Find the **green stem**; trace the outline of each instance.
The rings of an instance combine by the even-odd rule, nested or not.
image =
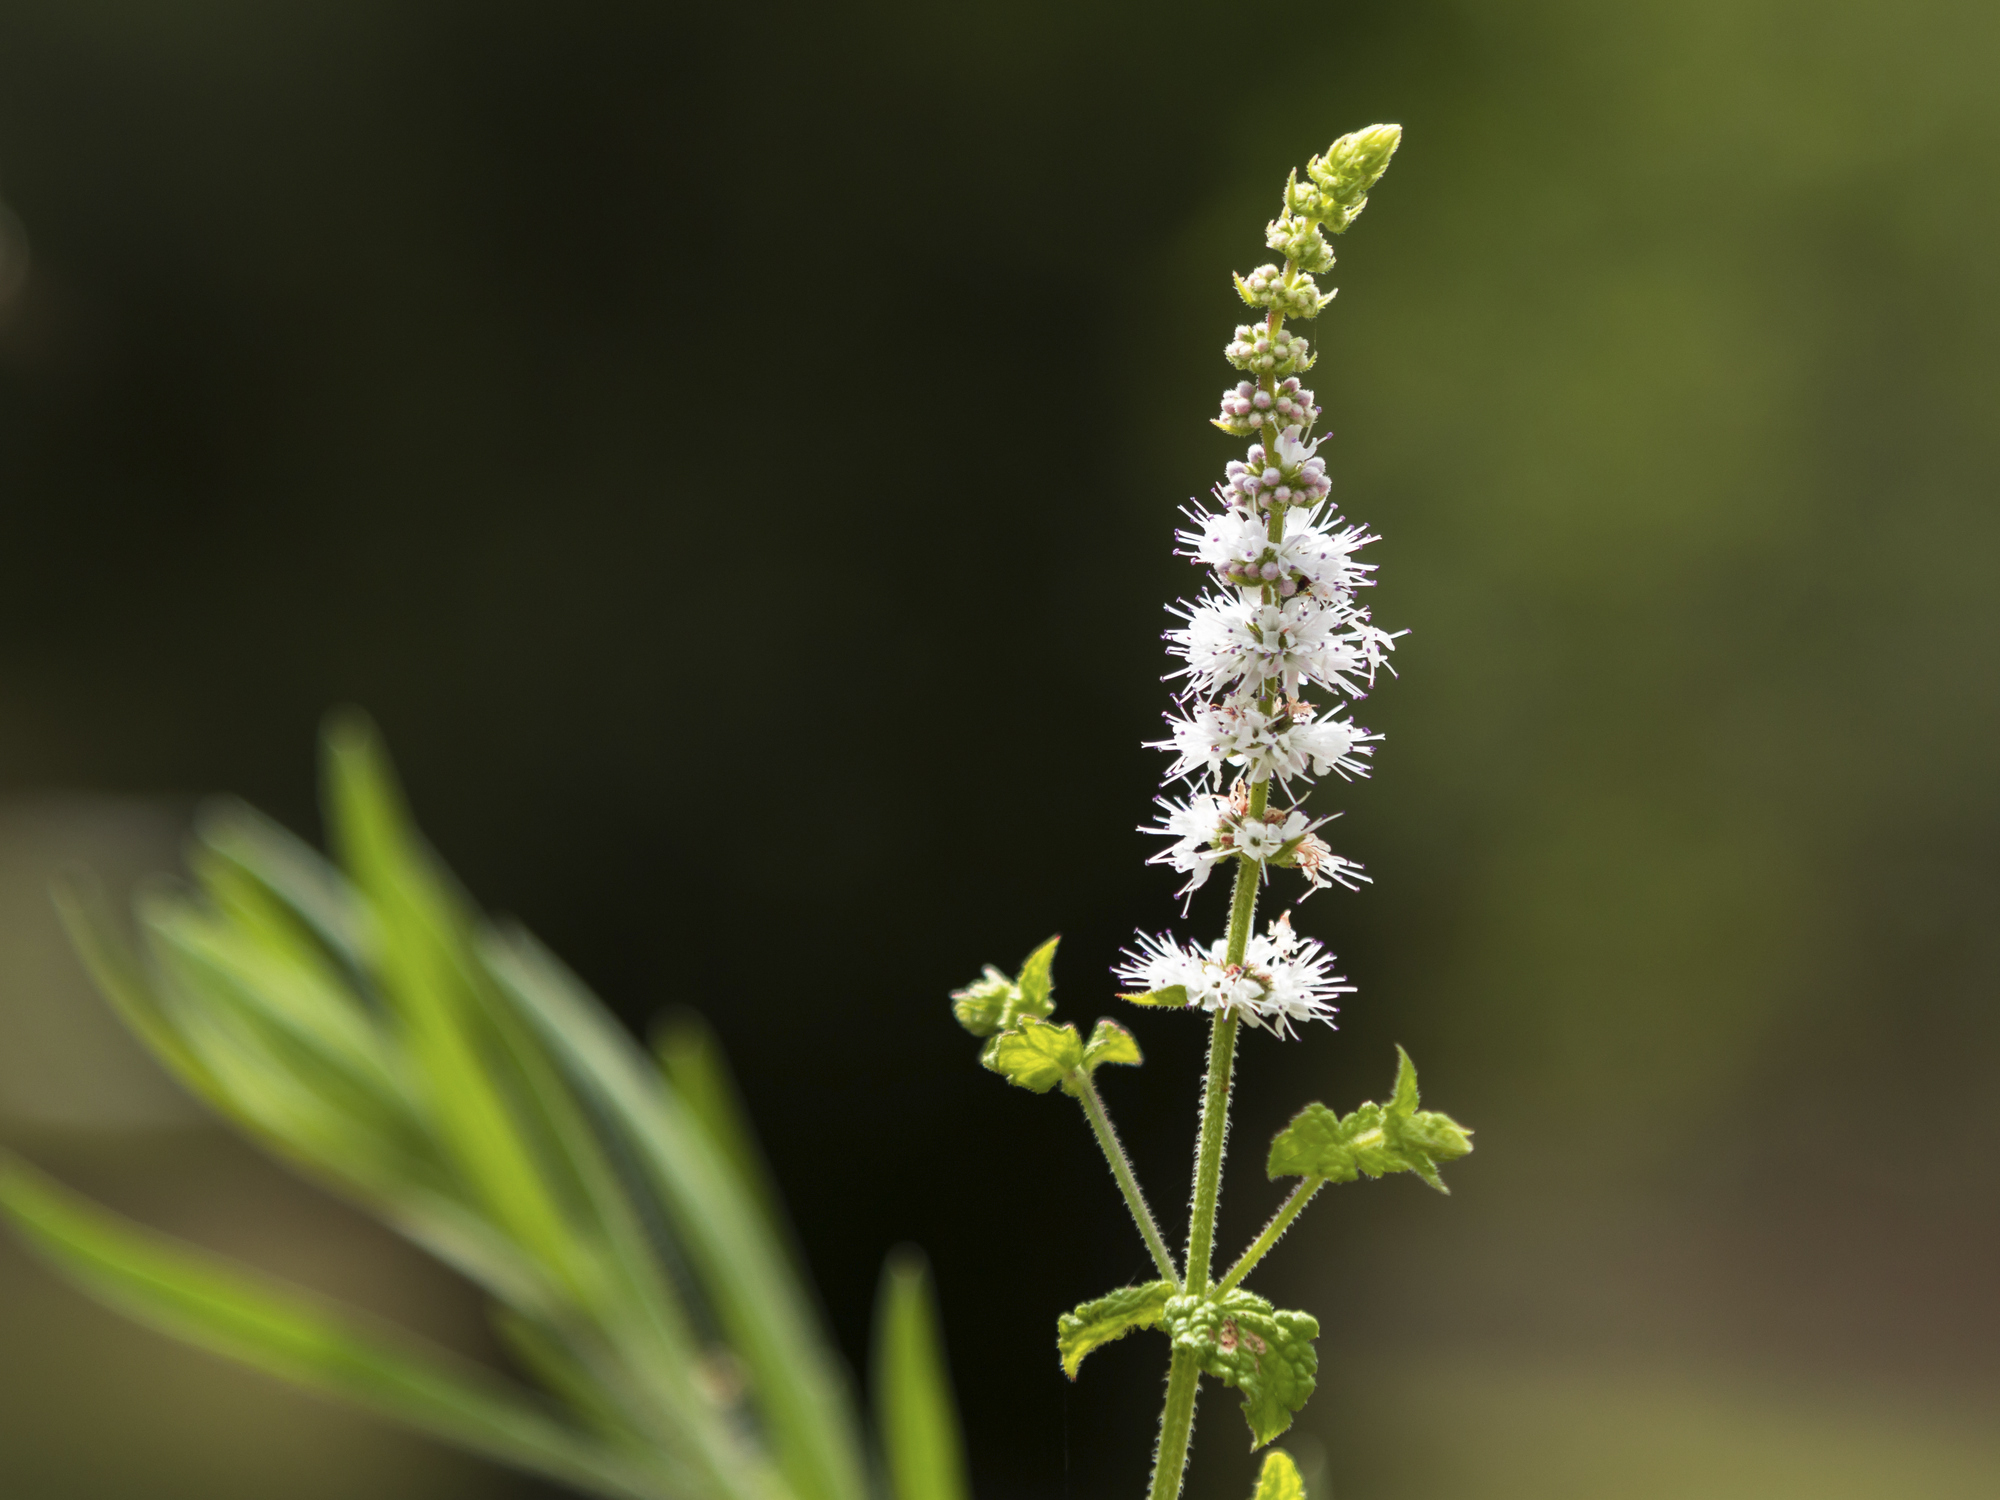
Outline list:
[[[1185,1294],[1197,1296],[1207,1292],[1228,1119],[1229,1094],[1239,1019],[1226,1011],[1214,1018],[1197,1156],[1194,1201],[1191,1217]],[[1150,1500],[1178,1500],[1189,1449],[1200,1370],[1192,1351],[1176,1349],[1171,1360]],[[1257,862],[1239,860],[1225,959],[1230,966],[1242,963],[1253,923],[1262,867]],[[1253,815],[1262,813],[1268,799],[1269,782],[1259,782],[1251,788],[1250,805]]]
[[[1167,1391],[1149,1500],[1177,1500],[1190,1446],[1200,1371],[1194,1351],[1176,1347],[1171,1355]]]
[[[1307,1176],[1295,1189],[1260,1235],[1218,1283],[1217,1291],[1224,1294],[1239,1285],[1249,1273],[1279,1240],[1299,1213],[1326,1182],[1326,1178]]]
[[[1068,1076],[1067,1084],[1078,1099],[1103,1151],[1136,1225],[1162,1279],[1178,1284],[1181,1279],[1155,1219],[1089,1073],[1080,1068]]]

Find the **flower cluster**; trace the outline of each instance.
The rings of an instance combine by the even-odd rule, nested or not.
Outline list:
[[[1160,800],[1160,822],[1144,830],[1171,840],[1153,859],[1189,876],[1184,895],[1202,886],[1216,867],[1231,863],[1253,891],[1273,866],[1299,870],[1311,890],[1363,880],[1359,866],[1332,853],[1290,794],[1295,783],[1330,774],[1365,776],[1377,735],[1353,722],[1349,706],[1368,692],[1394,643],[1357,600],[1374,570],[1356,556],[1375,536],[1332,512],[1326,467],[1312,433],[1321,408],[1297,377],[1314,363],[1305,338],[1283,326],[1287,318],[1312,319],[1333,299],[1312,278],[1334,264],[1323,230],[1341,233],[1361,210],[1400,138],[1394,127],[1378,127],[1341,139],[1287,183],[1284,208],[1266,238],[1286,259],[1234,278],[1242,301],[1267,312],[1262,322],[1239,326],[1224,355],[1249,377],[1224,393],[1215,426],[1252,442],[1214,490],[1215,508],[1193,507],[1178,537],[1182,554],[1212,571],[1213,588],[1172,607],[1178,623],[1165,634],[1182,690],[1160,747],[1174,756],[1166,778],[1192,784],[1185,801]],[[1262,937],[1249,930],[1244,897],[1233,937],[1202,951],[1162,937],[1142,937],[1119,976],[1153,991],[1183,988],[1193,1005],[1234,1013],[1285,1036],[1295,1021],[1331,1018],[1333,996],[1346,991],[1317,943],[1297,939],[1283,918]]]
[[[1320,408],[1312,404],[1312,392],[1303,390],[1297,377],[1290,377],[1268,392],[1254,381],[1244,381],[1222,395],[1220,413],[1213,424],[1234,436],[1246,436],[1266,429],[1309,428],[1320,416]]]
[[[1292,930],[1288,913],[1270,924],[1266,934],[1251,934],[1240,961],[1230,963],[1224,939],[1204,949],[1182,945],[1167,938],[1140,935],[1136,949],[1129,951],[1116,977],[1151,993],[1182,987],[1190,1005],[1213,1013],[1231,1011],[1247,1023],[1289,1038],[1293,1022],[1332,1019],[1335,998],[1354,989],[1332,971],[1335,960],[1317,940],[1301,938]]]
[[[1309,370],[1315,361],[1303,336],[1293,334],[1274,324],[1278,314],[1274,313],[1272,323],[1239,325],[1232,340],[1225,348],[1225,356],[1236,368],[1264,377],[1284,377]]]
[[[1300,808],[1250,810],[1249,784],[1239,777],[1227,796],[1198,791],[1182,802],[1156,798],[1161,813],[1159,825],[1144,831],[1172,838],[1174,842],[1150,860],[1191,876],[1182,894],[1186,896],[1202,886],[1215,866],[1231,856],[1242,856],[1266,870],[1273,865],[1298,869],[1313,891],[1335,882],[1353,890],[1366,879],[1359,865],[1333,853],[1316,832],[1329,818],[1311,819]]]

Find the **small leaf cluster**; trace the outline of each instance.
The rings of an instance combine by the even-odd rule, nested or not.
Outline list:
[[[1194,1353],[1203,1372],[1240,1391],[1254,1446],[1263,1446],[1284,1431],[1316,1387],[1317,1357],[1311,1342],[1318,1334],[1318,1322],[1307,1313],[1277,1310],[1265,1299],[1242,1289],[1186,1295],[1170,1281],[1123,1288],[1083,1304],[1058,1319],[1058,1348],[1065,1374],[1074,1381],[1087,1354],[1136,1330],[1162,1327],[1175,1347]]]
[[[1302,1176],[1336,1183],[1352,1181],[1362,1174],[1375,1179],[1392,1172],[1410,1171],[1441,1193],[1448,1193],[1437,1167],[1471,1153],[1470,1132],[1443,1114],[1420,1110],[1416,1071],[1408,1054],[1398,1047],[1400,1065],[1394,1092],[1388,1104],[1364,1103],[1344,1117],[1320,1103],[1310,1104],[1274,1139],[1266,1162],[1268,1177]]]
[[[989,965],[980,980],[951,994],[954,1015],[969,1033],[987,1040],[979,1058],[984,1067],[1035,1093],[1045,1093],[1058,1084],[1072,1096],[1080,1091],[1080,1082],[1104,1064],[1139,1065],[1144,1061],[1133,1035],[1124,1027],[1108,1019],[1100,1020],[1086,1042],[1071,1024],[1055,1025],[1046,1019],[1054,1010],[1052,965],[1059,938],[1051,938],[1028,957],[1017,978],[1011,980]]]
[[[1194,1353],[1204,1373],[1243,1393],[1242,1407],[1253,1436],[1253,1447],[1261,1447],[1281,1434],[1310,1397],[1316,1385],[1317,1355],[1311,1344],[1320,1331],[1316,1319],[1303,1312],[1275,1310],[1268,1300],[1239,1288],[1218,1296],[1180,1296],[1168,1299],[1159,1317],[1175,1348]]]
[[[1319,274],[1331,269],[1335,257],[1321,230],[1342,234],[1366,207],[1367,194],[1382,175],[1401,141],[1399,125],[1375,125],[1337,139],[1324,154],[1308,161],[1306,182],[1300,182],[1296,170],[1287,182],[1283,214],[1267,226],[1267,246],[1307,273]]]

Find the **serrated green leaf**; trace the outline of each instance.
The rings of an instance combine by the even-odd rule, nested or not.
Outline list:
[[[1306,1500],[1302,1479],[1291,1457],[1282,1450],[1274,1450],[1265,1457],[1252,1500]]]
[[[975,1037],[990,1037],[1003,1027],[1010,1004],[1016,1001],[1019,993],[1018,986],[990,964],[979,981],[951,993],[954,1017]]]
[[[970,1500],[957,1408],[924,1258],[911,1247],[903,1247],[886,1262],[879,1298],[873,1359],[874,1395],[891,1500]]]
[[[1100,1019],[1084,1048],[1083,1067],[1092,1072],[1098,1067],[1107,1064],[1138,1066],[1144,1061],[1136,1040],[1128,1029],[1109,1019]]]
[[[1084,1304],[1058,1318],[1058,1347],[1064,1373],[1072,1380],[1076,1379],[1081,1363],[1089,1353],[1136,1330],[1158,1326],[1165,1305],[1179,1290],[1172,1282],[1158,1281],[1140,1286],[1123,1288]]]
[[[1156,990],[1134,994],[1118,994],[1118,998],[1137,1005],[1159,1007],[1185,1007],[1189,1002],[1188,990],[1184,985],[1175,985]]]
[[[1083,1063],[1083,1044],[1073,1026],[1026,1018],[1017,1027],[990,1040],[983,1062],[1010,1082],[1037,1093],[1045,1093]]]
[[[1060,936],[1050,939],[1034,951],[1025,962],[1018,978],[1019,1000],[1015,1017],[1045,1018],[1054,1010],[1052,967]]]
[[[1373,1177],[1410,1170],[1438,1191],[1449,1193],[1437,1170],[1440,1164],[1466,1156],[1472,1149],[1469,1132],[1445,1115],[1420,1110],[1416,1071],[1407,1054],[1399,1047],[1399,1073],[1390,1104],[1365,1103],[1344,1118],[1318,1102],[1305,1107],[1273,1141],[1267,1160],[1267,1175],[1273,1179],[1288,1176],[1319,1177],[1331,1182],[1354,1181],[1360,1174]]]
[[[650,1500],[679,1493],[676,1486],[556,1420],[529,1396],[465,1361],[329,1302],[120,1219],[87,1203],[16,1160],[0,1161],[0,1207],[32,1246],[100,1299],[180,1339],[376,1411],[493,1458],[620,1500]]]
[[[1204,1296],[1173,1296],[1166,1302],[1160,1319],[1177,1349],[1194,1353],[1203,1372],[1242,1392],[1242,1408],[1253,1437],[1253,1448],[1265,1445],[1287,1429],[1316,1386],[1317,1356],[1311,1342],[1319,1332],[1317,1321],[1306,1313],[1275,1310],[1267,1300],[1238,1288],[1213,1300]]]
[[[992,966],[987,966],[981,979],[951,994],[953,1011],[960,1024],[977,1037],[991,1037],[1013,1029],[1026,1019],[1044,1019],[1054,1010],[1052,964],[1060,938],[1052,938],[1028,956],[1018,978],[1012,981]],[[990,1068],[991,1045],[981,1055]]]

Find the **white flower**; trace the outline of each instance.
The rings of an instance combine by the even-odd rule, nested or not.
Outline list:
[[[1143,827],[1138,831],[1174,838],[1175,844],[1148,859],[1150,863],[1164,864],[1191,877],[1181,894],[1186,895],[1204,885],[1214,865],[1231,856],[1233,849],[1226,844],[1218,845],[1216,841],[1230,825],[1233,816],[1231,799],[1210,793],[1196,793],[1181,805],[1164,798],[1156,799],[1162,813],[1159,827]]]
[[[1322,520],[1323,508],[1307,513],[1295,509],[1288,511],[1282,541],[1271,543],[1264,517],[1231,507],[1215,512],[1187,511],[1196,528],[1177,531],[1182,553],[1216,570],[1223,582],[1241,587],[1272,584],[1287,598],[1303,584],[1324,601],[1351,605],[1352,593],[1372,582],[1373,565],[1359,562],[1353,554],[1378,538],[1361,527],[1340,524],[1337,515]],[[1355,617],[1366,620],[1366,610],[1355,610]]]
[[[1138,935],[1137,948],[1128,951],[1115,977],[1146,992],[1184,985],[1192,1005],[1211,1012],[1232,1011],[1249,1024],[1262,1027],[1281,1037],[1292,1037],[1292,1023],[1314,1020],[1332,1021],[1337,996],[1354,992],[1332,969],[1336,959],[1316,940],[1298,938],[1285,915],[1270,924],[1267,933],[1250,936],[1241,965],[1226,965],[1227,939],[1215,941],[1207,950],[1183,946],[1165,936]]]
[[[1274,680],[1291,696],[1304,684],[1315,683],[1359,697],[1364,690],[1361,679],[1371,679],[1377,659],[1371,649],[1380,633],[1353,623],[1352,612],[1337,604],[1324,604],[1309,595],[1267,604],[1247,589],[1243,597],[1207,597],[1192,605],[1173,606],[1188,624],[1166,634],[1172,652],[1189,662],[1183,672],[1195,692],[1206,697],[1238,683],[1245,694],[1256,694]]]
[[[1225,763],[1239,768],[1249,782],[1337,773],[1347,778],[1367,775],[1366,757],[1379,736],[1330,714],[1316,718],[1310,705],[1295,702],[1268,716],[1255,702],[1196,702],[1183,717],[1168,717],[1171,739],[1149,745],[1176,752],[1177,759],[1167,772],[1168,780],[1218,774]]]
[[[1299,426],[1289,426],[1281,432],[1274,445],[1274,456],[1281,470],[1297,470],[1315,455],[1320,439],[1309,443],[1302,440]]]

